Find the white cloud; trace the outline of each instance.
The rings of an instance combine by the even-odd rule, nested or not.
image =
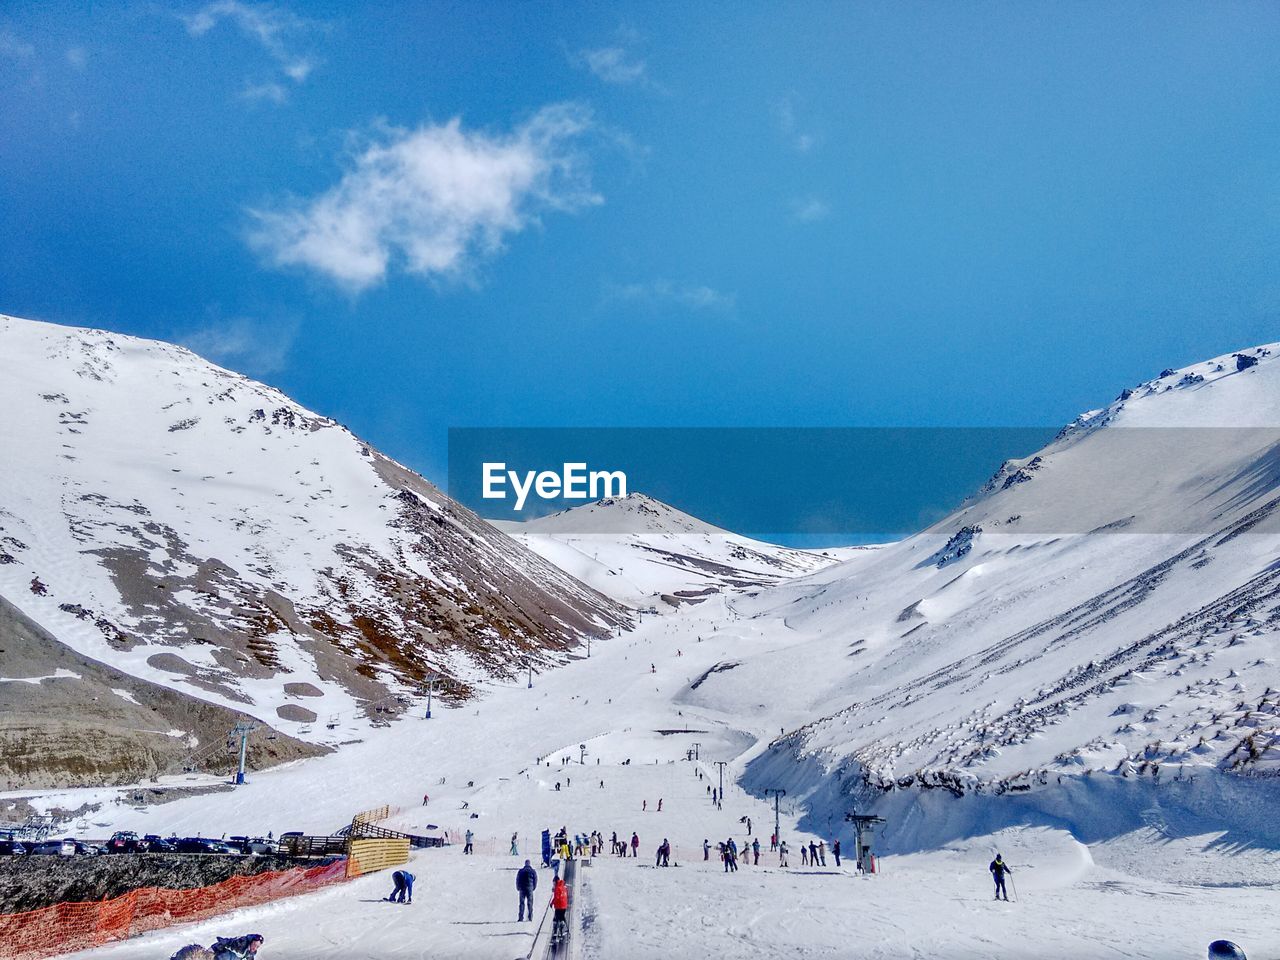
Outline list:
[[[25,61],[33,59],[36,54],[33,46],[21,40],[14,34],[6,30],[0,30],[0,57],[17,61]]]
[[[267,101],[278,105],[286,102],[288,95],[284,86],[277,82],[270,81],[263,83],[246,83],[241,95],[243,99],[254,101]]]
[[[658,279],[646,283],[616,284],[606,284],[605,301],[638,303],[653,307],[673,305],[698,310],[730,311],[736,304],[736,297],[732,294],[727,294],[705,285],[690,285],[675,283],[666,279]]]
[[[775,121],[781,134],[792,148],[801,153],[809,153],[818,143],[817,135],[805,129],[799,118],[794,96],[788,96],[775,101],[772,106]]]
[[[603,201],[591,189],[584,159],[575,144],[592,126],[586,110],[571,104],[550,105],[508,135],[464,131],[459,120],[412,129],[386,128],[357,154],[338,183],[315,198],[249,211],[255,222],[249,234],[250,244],[272,264],[313,269],[355,293],[383,280],[393,266],[426,278],[464,278],[477,262],[500,251],[507,236],[524,230],[544,211],[572,212]]]
[[[255,4],[238,0],[216,0],[193,14],[179,16],[192,37],[202,37],[223,21],[231,22],[246,36],[258,43],[276,63],[283,74],[295,83],[303,83],[317,63],[312,57],[295,53],[287,41],[308,35],[324,28],[324,24],[302,18],[284,8],[266,3]],[[258,88],[267,88],[271,84],[257,84]],[[273,95],[269,99],[283,103]]]
[[[800,223],[811,223],[826,219],[831,212],[829,207],[822,199],[815,197],[798,198],[792,202],[791,213],[793,221]]]
[[[592,49],[583,49],[579,55],[581,60],[594,75],[605,82],[616,84],[628,84],[641,82],[646,79],[647,65],[643,59],[636,58],[619,45]]]
[[[300,327],[295,319],[270,323],[242,316],[225,319],[214,319],[201,328],[179,336],[178,342],[199,355],[234,370],[256,376],[271,374],[284,368]]]
[[[87,68],[88,57],[85,48],[78,46],[66,49],[65,56],[68,64],[78,71],[83,71]]]

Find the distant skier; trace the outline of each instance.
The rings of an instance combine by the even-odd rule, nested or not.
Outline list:
[[[841,843],[838,838],[833,840],[832,849],[836,867],[840,867],[841,863]]]
[[[637,834],[633,833],[631,840],[632,854],[633,857],[638,857],[638,849],[640,842]]]
[[[429,795],[424,793],[422,804],[423,806],[427,806],[429,802]]]
[[[519,908],[518,923],[526,920],[526,904],[527,906],[528,920],[532,922],[534,909],[533,902],[533,894],[538,882],[537,874],[530,861],[526,859],[524,865],[517,873],[515,882],[519,897]]]
[[[397,870],[392,874],[393,892],[386,898],[390,902],[396,902],[405,903],[407,898],[407,903],[412,904],[412,890],[415,877],[412,873],[404,870]]]
[[[752,843],[753,861],[753,865],[759,865],[760,845],[758,838],[755,838]]]
[[[210,948],[215,960],[246,960],[256,957],[257,952],[264,942],[264,938],[259,934],[250,934],[236,938],[217,938],[216,942]]]
[[[643,800],[642,801],[642,812],[646,812],[647,810],[647,799]]]
[[[989,870],[995,882],[995,899],[1008,901],[1008,897],[1005,884],[1005,876],[1013,872],[1003,860],[1001,854],[997,853],[996,857],[989,865]]]
[[[659,798],[657,806],[657,812],[661,812],[663,808],[663,799]]]
[[[473,840],[474,834],[472,830],[467,829],[465,833],[465,843],[463,853],[465,855],[473,855]]]
[[[511,856],[518,856],[518,833],[513,833],[511,838],[510,853]]]
[[[704,861],[709,861],[709,852],[710,848],[709,841],[704,837],[703,847],[704,851]]]

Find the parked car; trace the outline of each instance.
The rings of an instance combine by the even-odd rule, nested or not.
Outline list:
[[[26,854],[26,847],[20,842],[10,839],[0,839],[0,856],[13,856]]]
[[[142,838],[143,849],[149,853],[173,853],[177,852],[177,846],[175,841],[168,840],[156,835],[147,835]]]
[[[219,840],[196,837],[188,837],[177,841],[177,852],[185,854],[230,854],[240,852],[227,844]]]
[[[74,856],[76,852],[76,841],[72,838],[64,839],[51,839],[36,843],[30,847],[29,853],[41,855]]]
[[[275,845],[262,838],[252,838],[241,836],[234,836],[229,838],[228,843],[239,852],[243,854],[258,855],[275,853]]]
[[[73,840],[76,855],[99,855],[107,852],[105,847],[100,846],[76,839]]]
[[[112,854],[144,852],[145,848],[142,842],[136,833],[131,831],[116,831],[108,841],[106,846],[107,852]]]

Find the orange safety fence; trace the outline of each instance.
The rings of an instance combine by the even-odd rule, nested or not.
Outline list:
[[[95,947],[177,924],[203,920],[227,912],[321,889],[346,879],[346,861],[341,859],[320,866],[267,872],[251,876],[234,876],[214,885],[185,890],[151,887],[137,889],[114,899],[99,902],[65,903],[24,913],[0,915],[0,957],[4,960],[33,960]]]

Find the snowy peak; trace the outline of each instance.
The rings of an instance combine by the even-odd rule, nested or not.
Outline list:
[[[401,712],[424,678],[436,672],[450,679],[445,696],[466,697],[474,680],[510,672],[527,659],[559,658],[590,632],[603,632],[623,616],[619,608],[481,521],[416,474],[382,455],[330,419],[307,410],[272,388],[215,366],[179,346],[97,331],[0,317],[0,445],[22,453],[0,477],[0,594],[77,653],[150,681],[249,712],[304,739],[337,740]]]
[[[665,609],[701,602],[716,593],[768,586],[818,570],[837,561],[837,553],[791,549],[733,534],[643,494],[634,493],[622,498],[608,498],[525,523],[498,522],[498,526],[551,562],[606,595],[634,607]]]
[[[510,527],[525,533],[551,534],[586,533],[594,534],[699,535],[723,535],[727,532],[642,493],[633,493],[624,497],[606,498]]]

